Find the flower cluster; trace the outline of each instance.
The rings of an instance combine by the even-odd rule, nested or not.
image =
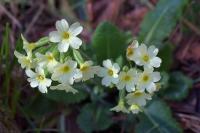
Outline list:
[[[83,82],[88,80],[92,78],[96,75],[102,78],[101,84],[107,87],[113,86],[116,87],[119,91],[120,96],[118,105],[110,110],[119,112],[120,111],[128,113],[129,112],[138,113],[141,109],[146,103],[146,101],[151,99],[152,94],[157,90],[156,86],[156,82],[160,81],[160,73],[153,70],[157,68],[161,65],[161,59],[157,57],[158,49],[153,46],[148,47],[144,44],[139,45],[137,41],[133,41],[133,42],[127,49],[126,55],[129,61],[142,68],[142,70],[135,67],[129,67],[125,66],[121,71],[118,64],[113,62],[109,59],[103,61],[103,66],[95,66],[91,60],[85,61],[78,61],[71,53],[78,50],[82,44],[82,41],[77,36],[82,32],[83,28],[79,23],[75,23],[70,26],[66,20],[64,19],[55,22],[56,30],[51,32],[48,37],[43,38],[36,42],[28,42],[22,35],[24,54],[20,53],[16,51],[14,53],[25,72],[28,77],[28,82],[30,82],[30,86],[34,88],[38,88],[41,93],[47,93],[48,89],[55,90],[64,90],[67,92],[77,93],[78,91],[71,86],[76,82]]]
[[[24,55],[16,51],[14,53],[18,60],[21,65],[21,67],[26,69],[26,74],[29,78],[28,77],[28,82],[30,82],[30,86],[34,88],[38,87],[39,91],[43,93],[48,93],[48,88],[53,90],[57,89],[58,90],[64,90],[68,92],[76,93],[78,91],[71,87],[75,81],[81,80],[85,81],[93,77],[96,71],[92,61],[88,61],[81,63],[79,69],[78,63],[74,60],[65,56],[70,53],[69,47],[72,49],[77,49],[81,46],[82,42],[77,36],[82,32],[83,28],[79,23],[75,23],[70,26],[66,20],[63,19],[56,22],[55,27],[56,25],[56,31],[52,31],[46,39],[46,41],[28,42],[22,35],[23,44],[23,48],[25,53]],[[47,44],[51,46],[43,46]]]
[[[132,63],[133,63],[137,66],[139,66],[138,68],[134,67],[129,68],[125,66],[123,70],[119,72],[119,67],[117,64],[113,64],[113,65],[108,62],[104,66],[109,69],[107,69],[107,74],[104,74],[104,79],[107,78],[107,80],[106,81],[102,80],[102,84],[106,83],[108,83],[104,85],[109,85],[110,82],[114,83],[120,92],[119,102],[117,106],[111,109],[113,111],[117,111],[117,112],[121,111],[125,113],[131,112],[133,113],[137,113],[141,111],[142,111],[142,107],[146,105],[146,101],[151,99],[151,98],[153,94],[158,88],[157,89],[156,84],[161,78],[160,73],[156,71],[154,71],[154,68],[156,68],[160,67],[161,62],[161,58],[157,57],[158,51],[158,49],[153,46],[148,47],[144,44],[139,45],[139,44],[136,40],[132,42],[132,44],[127,48],[126,55],[127,59]],[[111,77],[112,74],[112,78],[108,78],[106,77]],[[138,69],[140,67],[143,69]],[[112,82],[112,81],[116,81],[117,82]]]

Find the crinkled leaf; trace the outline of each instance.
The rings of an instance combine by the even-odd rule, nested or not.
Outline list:
[[[161,73],[161,80],[159,82],[161,89],[160,91],[159,89],[159,92],[164,93],[163,91],[169,86],[169,74],[165,72],[161,72],[160,75]]]
[[[94,131],[99,131],[107,129],[113,122],[112,123],[111,116],[111,111],[110,113],[109,108],[95,105],[93,104],[86,104],[81,110],[81,112],[78,117],[77,121],[79,125],[80,128],[86,133],[90,133]]]
[[[97,61],[100,63],[102,63],[102,61],[108,58],[110,58],[114,60],[118,58],[121,55],[125,55],[126,40],[127,38],[126,34],[121,32],[118,28],[110,23],[106,22],[105,22],[101,24],[100,24],[97,28],[92,38],[92,44],[94,48],[95,53],[97,57]]]
[[[178,20],[182,14],[183,9],[186,4],[187,4],[188,0],[159,0],[158,4],[156,5],[155,9],[154,9],[146,15],[141,25],[141,31],[139,35],[139,40],[144,42],[149,45],[156,45],[157,47],[161,46],[163,40],[167,37],[168,37],[171,32],[175,26]]]
[[[135,126],[132,126],[138,124],[138,115],[134,115],[131,113],[125,115],[127,115],[127,116],[125,121],[121,121],[124,123],[125,128],[124,128],[126,132],[127,133],[135,133]],[[117,122],[120,126],[122,124],[117,121],[116,124]]]
[[[29,104],[25,104],[23,107],[26,113],[27,113],[31,116],[37,118],[41,117],[46,114],[49,113],[50,113],[56,110],[56,105],[58,104],[53,101],[47,98],[42,96],[43,95],[39,95],[39,96],[32,98],[29,102]]]
[[[145,113],[139,115],[139,122],[137,126],[136,127],[136,133],[182,133],[182,129],[181,128],[174,118],[172,116],[170,109],[167,104],[162,101],[158,99],[151,101],[146,107],[144,110],[145,110]]]
[[[172,73],[171,73],[169,81],[169,85],[168,86],[163,93],[163,94],[166,99],[173,100],[181,100],[187,97],[187,96],[192,85],[192,80],[188,77],[182,73],[180,72],[174,72]]]
[[[160,66],[159,70],[162,71],[168,71],[170,69],[173,62],[173,45],[169,44],[165,44],[163,48],[159,51],[158,58],[159,56],[162,60],[161,66]]]

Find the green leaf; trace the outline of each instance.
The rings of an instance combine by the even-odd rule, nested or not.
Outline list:
[[[81,112],[78,117],[77,122],[78,123],[80,128],[86,133],[90,133],[94,131],[99,131],[107,129],[113,122],[111,119],[111,111],[110,113],[109,108],[95,105],[93,104],[87,104],[82,108]]]
[[[136,133],[182,133],[182,130],[180,126],[172,116],[170,109],[167,104],[162,101],[158,99],[151,101],[144,110],[144,113],[139,115],[139,122],[137,126],[136,127]]]
[[[18,38],[16,42],[16,43],[15,47],[16,45],[15,50],[21,53],[23,53],[24,52],[23,47],[23,39],[22,41],[21,37],[16,37]]]
[[[158,58],[159,56],[162,60],[161,67],[160,65],[159,71],[169,71],[173,62],[173,49],[174,49],[173,45],[172,45],[168,43],[166,44],[165,44],[163,48],[159,51]]]
[[[159,82],[161,89],[158,93],[164,93],[164,89],[165,91],[167,87],[168,89],[169,83],[169,74],[166,72],[162,72],[160,73],[162,78],[161,79]]]
[[[0,47],[0,64],[1,62],[6,65],[6,68],[8,67],[7,64],[8,65],[10,61],[9,58],[10,49],[9,45],[10,47],[9,42],[10,44],[9,40],[10,30],[11,30],[9,24],[10,23],[6,23],[6,25],[3,33],[2,40],[3,38],[2,43]]]
[[[3,79],[4,79],[2,84],[2,88],[3,88],[1,93],[7,95],[5,96],[8,96],[11,88],[10,89],[11,74],[12,70],[11,68],[12,64],[11,66],[10,55],[10,47],[9,40],[11,28],[10,29],[9,23],[6,23],[6,24],[2,37],[2,43],[0,47],[0,64],[5,67],[1,67],[0,74],[1,76],[3,73]],[[7,97],[5,98],[5,103],[8,104],[8,102],[9,98]]]
[[[33,54],[37,53],[38,52],[42,54],[44,54],[48,51],[53,52],[55,55],[55,53],[58,54],[58,52],[56,52],[57,50],[56,51],[57,47],[56,45],[49,45],[45,47],[44,46],[38,47],[37,48],[33,50]]]
[[[84,63],[84,61],[79,51],[78,51],[74,49],[73,50],[73,55],[76,61],[80,64]]]
[[[125,61],[123,57],[121,56],[120,56],[114,61],[122,68],[125,63],[124,64]]]
[[[171,73],[169,81],[169,85],[165,90],[163,93],[163,94],[166,99],[173,100],[182,100],[187,97],[187,96],[189,92],[189,90],[192,86],[192,80],[188,77],[182,73],[180,72],[174,72],[172,73]]]
[[[92,38],[92,44],[94,48],[95,54],[96,54],[98,63],[102,63],[102,61],[109,58],[114,60],[118,58],[121,55],[125,55],[126,40],[127,38],[126,34],[121,32],[118,28],[110,23],[106,22],[105,22],[101,24],[97,27],[97,28]]]
[[[78,91],[78,93],[74,94],[70,92],[68,93],[63,90],[49,90],[47,94],[45,94],[46,97],[53,100],[57,102],[60,102],[66,104],[71,104],[78,103],[86,99],[88,95],[87,94],[85,91],[83,91],[80,87],[75,89],[79,90]]]
[[[141,31],[139,35],[139,40],[144,42],[149,45],[155,45],[158,47],[160,46],[162,41],[167,37],[168,37],[171,32],[175,26],[179,18],[181,17],[184,6],[188,3],[188,0],[159,0],[159,1],[154,10],[153,10],[146,15],[141,25]]]
[[[29,104],[25,104],[25,106],[23,107],[25,111],[25,112],[29,114],[29,116],[31,116],[35,118],[39,118],[40,116],[40,118],[45,115],[45,114],[50,113],[56,110],[56,105],[58,104],[53,101],[45,97],[44,98],[41,94],[33,98],[29,101]]]
[[[47,44],[49,41],[49,37],[43,37],[36,42],[36,43],[40,46]]]

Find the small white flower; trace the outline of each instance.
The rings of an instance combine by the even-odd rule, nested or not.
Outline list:
[[[70,46],[75,49],[79,49],[80,45],[81,47],[82,41],[76,36],[81,33],[83,29],[83,27],[77,22],[73,24],[69,27],[69,26],[68,22],[64,19],[61,20],[56,22],[56,27],[57,31],[54,31],[49,34],[49,38],[51,42],[58,43],[58,50],[61,52],[67,52],[69,47]]]
[[[149,93],[154,93],[152,92],[156,91],[156,86],[155,82],[158,82],[161,78],[160,73],[158,72],[153,72],[153,69],[152,68],[148,68],[146,67],[143,72],[138,74],[139,76],[138,75],[138,80],[137,84],[138,83],[137,85],[140,90],[143,91],[146,89]]]
[[[28,52],[32,52],[32,50],[36,48],[38,45],[37,43],[32,42],[28,42],[23,36],[22,34],[21,36],[23,43],[23,48],[28,54]]]
[[[130,106],[129,109],[133,114],[139,114],[137,113],[141,112],[141,110],[139,106],[135,104],[134,104]]]
[[[126,55],[128,59],[133,61],[134,59],[135,61],[136,55],[136,49],[138,48],[139,44],[137,40],[134,40],[131,45],[129,45],[126,51]]]
[[[123,101],[119,101],[118,105],[110,109],[112,111],[118,112],[129,113],[129,111],[125,106]]]
[[[112,64],[111,60],[108,59],[103,61],[103,66],[104,66],[103,68],[99,68],[100,70],[98,72],[98,76],[103,77],[102,82],[103,85],[108,86],[110,86],[113,82],[113,84],[117,84],[119,80],[118,77],[118,73],[120,69],[119,65],[116,63]]]
[[[117,88],[120,90],[124,88],[126,88],[127,92],[130,92],[135,90],[135,86],[137,78],[137,71],[135,69],[131,69],[127,72],[120,72],[119,77],[119,81],[117,85]]]
[[[67,92],[68,94],[68,92],[72,92],[74,94],[78,92],[77,90],[72,87],[67,83],[61,83],[63,84],[59,84],[56,86],[51,86],[50,89],[53,90],[63,90]]]
[[[81,71],[79,70],[81,69],[77,69],[75,70],[76,74],[74,76],[74,81],[76,82],[80,82],[81,78],[82,80],[83,75]]]
[[[38,87],[40,91],[40,92],[45,93],[47,93],[47,86],[48,88],[51,84],[52,80],[45,77],[44,70],[42,68],[38,67],[36,69],[36,73],[29,69],[26,70],[26,75],[29,77],[28,80],[30,83],[31,87],[36,88],[34,87]]]
[[[146,100],[151,100],[151,95],[144,92],[136,91],[137,92],[130,93],[126,96],[127,102],[130,106],[131,105],[135,104],[141,106],[145,106],[146,104]]]
[[[84,63],[80,65],[80,70],[82,73],[82,81],[85,81],[91,78],[94,78],[94,74],[96,74],[98,70],[97,71],[98,67],[97,66],[93,66],[92,67],[93,63],[92,61],[88,61],[84,62]]]
[[[52,75],[52,79],[56,81],[59,81],[61,83],[67,83],[71,85],[73,84],[75,80],[81,78],[82,76],[81,71],[76,68],[77,66],[77,62],[74,61],[70,59],[68,60],[63,64],[58,64],[55,68]]]
[[[45,53],[47,54],[43,55],[39,53],[37,53],[35,54],[38,62],[38,65],[42,67],[47,67],[48,71],[52,72],[54,68],[58,63],[55,58],[53,54],[51,52],[47,52]]]
[[[32,59],[32,53],[28,52],[27,55],[27,56],[20,53],[16,51],[14,51],[14,55],[18,58],[18,62],[20,63],[22,68],[26,68],[29,69],[34,67],[34,63]]]
[[[147,50],[147,46],[145,44],[141,44],[137,49],[136,52],[137,56],[138,57],[134,59],[135,63],[140,66],[149,67],[153,67],[157,68],[160,67],[161,61],[161,60],[158,56],[157,58],[158,50],[158,49],[154,47],[156,46],[150,46]]]

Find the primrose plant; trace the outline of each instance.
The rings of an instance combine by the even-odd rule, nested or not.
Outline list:
[[[157,86],[158,82],[161,78],[160,73],[153,69],[160,67],[161,59],[157,56],[158,52],[158,48],[154,46],[147,47],[145,44],[139,44],[138,41],[134,40],[131,45],[129,45],[126,51],[126,56],[129,62],[136,65],[133,67],[129,67],[125,66],[120,69],[119,65],[111,61],[111,59],[106,59],[102,62],[102,66],[98,65],[94,65],[94,62],[90,60],[84,60],[78,50],[82,44],[82,40],[77,37],[82,31],[83,27],[77,22],[69,26],[68,22],[64,19],[57,21],[55,25],[56,29],[55,31],[50,32],[48,37],[41,38],[38,42],[28,42],[22,35],[24,54],[22,54],[16,51],[14,53],[25,72],[28,77],[28,83],[29,81],[32,88],[38,88],[41,93],[47,93],[48,89],[55,90],[64,90],[67,92],[78,93],[78,91],[72,87],[74,83],[79,82],[84,82],[93,78],[97,76],[101,78],[101,84],[106,87],[113,87],[119,90],[119,101],[117,106],[112,108],[111,111],[121,112],[128,113],[137,113],[141,111],[146,104],[147,100],[151,100],[152,95],[158,90]]]

